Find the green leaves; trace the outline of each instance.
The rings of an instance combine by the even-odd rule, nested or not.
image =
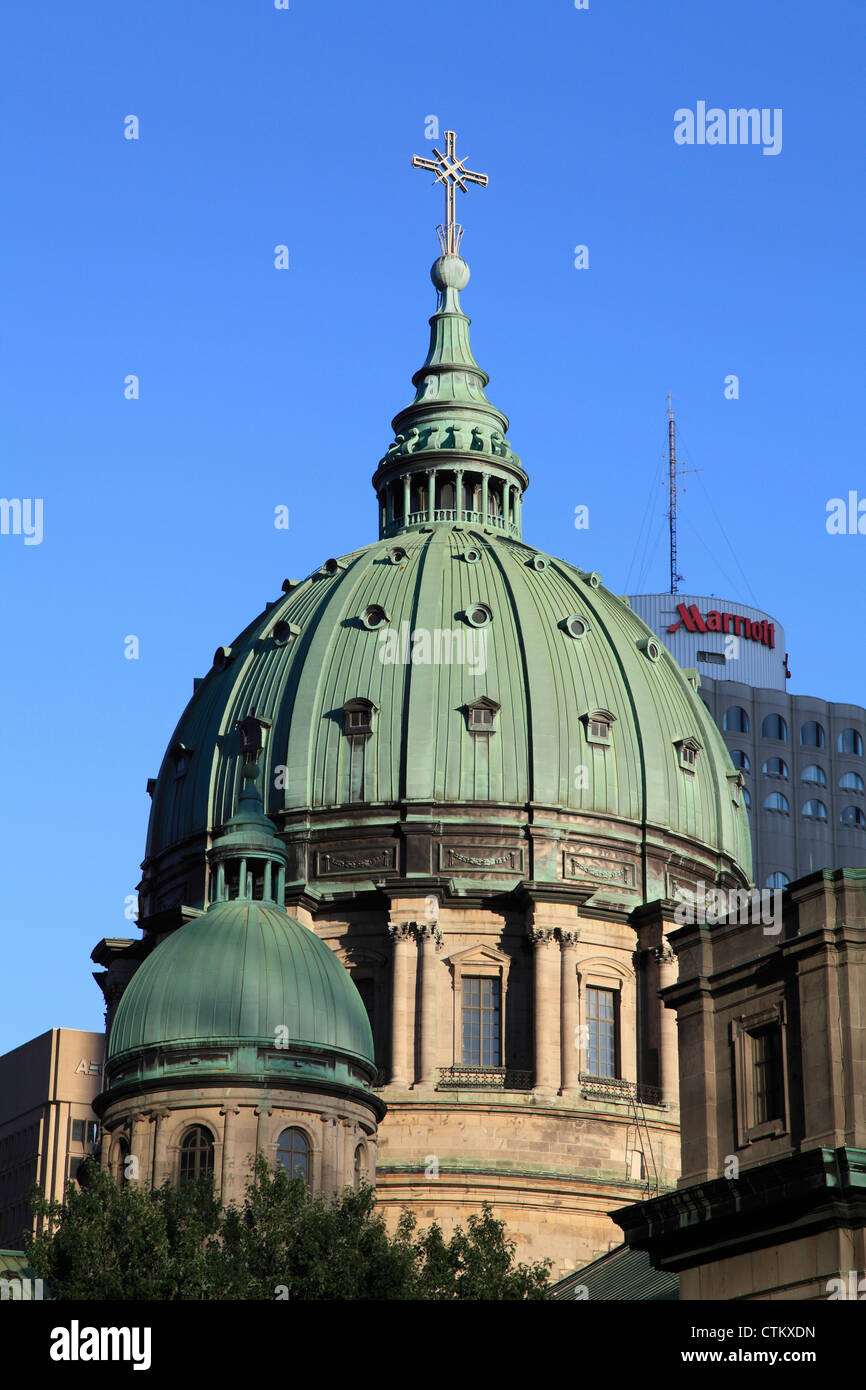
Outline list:
[[[376,1208],[374,1190],[364,1185],[358,1191],[348,1188],[331,1200],[311,1196],[302,1179],[289,1179],[282,1167],[271,1170],[263,1154],[256,1156],[242,1204],[222,1209],[209,1180],[177,1190],[167,1185],[153,1192],[132,1183],[121,1188],[91,1160],[86,1166],[83,1188],[69,1182],[64,1205],[48,1202],[38,1193],[33,1208],[47,1223],[42,1234],[27,1240],[27,1253],[34,1272],[45,1280],[54,1299],[89,1300],[277,1300],[517,1300],[546,1298],[549,1262],[514,1265],[514,1245],[488,1205],[446,1241],[438,1224],[418,1234],[414,1215],[405,1212],[391,1235]]]

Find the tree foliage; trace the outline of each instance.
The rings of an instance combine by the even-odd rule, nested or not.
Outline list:
[[[272,1171],[264,1155],[257,1156],[241,1203],[222,1208],[209,1179],[177,1189],[167,1184],[153,1191],[134,1182],[121,1187],[91,1159],[81,1171],[81,1185],[68,1183],[64,1203],[50,1202],[37,1190],[33,1211],[42,1218],[42,1233],[26,1240],[29,1263],[57,1299],[86,1300],[320,1300],[520,1300],[548,1298],[549,1260],[531,1265],[515,1263],[515,1245],[487,1205],[447,1240],[437,1223],[419,1233],[414,1215],[405,1212],[393,1234],[388,1232],[370,1187],[348,1188],[332,1200],[312,1196],[302,1178],[291,1180],[280,1165]]]

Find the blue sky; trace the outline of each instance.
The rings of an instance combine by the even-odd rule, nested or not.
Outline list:
[[[197,677],[290,577],[376,538],[376,506],[369,480],[426,350],[440,194],[409,157],[430,152],[424,120],[433,114],[491,184],[458,199],[472,279],[462,301],[473,320],[473,347],[532,481],[523,512],[526,540],[589,569],[617,592],[667,588],[666,495],[661,485],[667,391],[672,391],[687,465],[679,547],[684,590],[755,603],[786,627],[794,692],[865,703],[862,602],[866,536],[827,535],[827,500],[866,490],[863,445],[863,126],[861,98],[866,12],[860,0],[730,0],[724,5],[562,0],[294,1],[282,12],[269,0],[150,0],[146,5],[48,3],[17,7],[6,17],[2,90],[3,173],[2,496],[43,500],[42,544],[0,535],[4,797],[0,809],[4,981],[0,1052],[54,1026],[101,1028],[102,1006],[87,958],[100,937],[131,934],[123,903],[138,881],[149,803],[145,793]],[[674,111],[698,105],[782,109],[782,149],[674,143]],[[290,530],[274,530],[274,507],[290,507]],[[273,268],[277,244],[289,246],[290,270]],[[140,399],[123,398],[127,375],[140,377]],[[589,269],[574,269],[574,246],[589,247]],[[589,530],[573,528],[578,504],[589,506]],[[140,139],[124,139],[126,116],[139,117]],[[139,637],[140,659],[124,659],[126,636]],[[739,400],[725,399],[725,377],[739,377]]]

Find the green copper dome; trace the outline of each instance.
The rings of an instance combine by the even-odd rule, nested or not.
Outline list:
[[[738,777],[692,673],[685,673],[625,600],[604,588],[598,576],[522,542],[522,499],[529,479],[505,438],[509,421],[486,397],[487,376],[474,361],[459,293],[470,277],[465,261],[451,252],[437,260],[431,273],[438,296],[426,361],[413,378],[417,396],[393,421],[397,436],[372,477],[379,504],[380,541],[325,562],[302,582],[285,580],[282,593],[216,659],[183,714],[155,784],[142,886],[144,916],[204,901],[204,864],[214,831],[229,819],[240,792],[239,726],[254,716],[261,731],[262,800],[286,847],[285,893],[313,911],[324,898],[417,885],[453,893],[514,890],[524,881],[595,888],[625,907],[672,896],[681,877],[732,885],[751,881],[750,827]]]
[[[282,1062],[307,1049],[321,1062],[324,1053],[333,1054],[344,1070],[353,1060],[365,1064],[365,1076],[373,1065],[373,1039],[364,1005],[347,971],[327,945],[311,931],[274,904],[243,899],[220,902],[161,942],[141,964],[124,992],[112,1025],[108,1049],[109,1072],[138,1053],[207,1043],[211,1049],[223,1047],[229,1063],[239,1045],[248,1051],[248,1070],[282,1071]]]

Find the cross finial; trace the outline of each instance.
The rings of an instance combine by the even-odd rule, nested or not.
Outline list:
[[[456,135],[455,131],[445,131],[446,153],[442,154],[434,147],[433,152],[435,159],[431,160],[416,156],[412,156],[412,167],[424,169],[434,173],[438,182],[444,183],[446,192],[446,222],[437,228],[443,254],[458,255],[464,228],[455,219],[455,191],[458,186],[465,194],[469,182],[486,188],[489,176],[465,170],[466,157],[458,159],[455,152]]]

